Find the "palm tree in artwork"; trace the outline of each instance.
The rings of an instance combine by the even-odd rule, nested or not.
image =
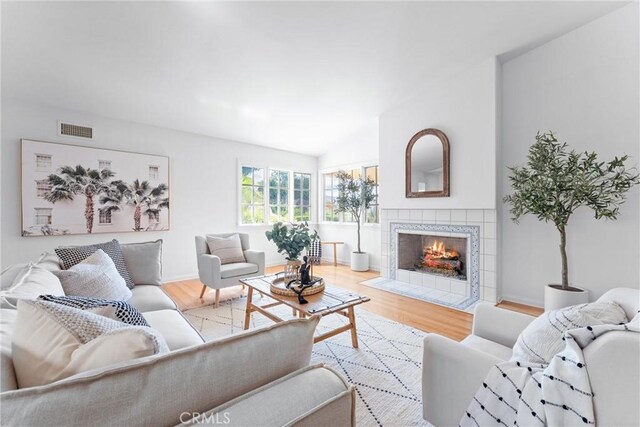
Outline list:
[[[160,212],[164,209],[169,209],[169,197],[164,197],[169,187],[165,184],[160,184],[150,191],[150,196],[145,205],[146,207],[144,213],[149,219],[149,228],[153,224],[158,225],[160,218]]]
[[[94,220],[94,197],[108,191],[110,178],[114,176],[114,173],[107,169],[99,170],[83,167],[79,165],[74,167],[70,166],[61,167],[58,173],[49,175],[48,180],[52,187],[45,196],[46,200],[52,203],[65,200],[73,201],[74,197],[81,194],[85,196],[85,209],[84,214],[87,233],[92,233]]]
[[[148,216],[150,220],[158,220],[161,209],[170,207],[168,198],[162,198],[168,189],[167,184],[161,184],[156,187],[152,187],[148,181],[142,181],[135,179],[132,184],[128,184],[120,180],[112,182],[108,191],[101,197],[100,202],[103,206],[100,210],[103,212],[113,212],[120,211],[123,204],[134,207],[134,231],[142,231],[141,221],[144,208],[144,213]]]

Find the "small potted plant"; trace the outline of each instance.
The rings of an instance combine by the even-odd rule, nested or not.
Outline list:
[[[374,191],[375,182],[369,178],[355,178],[350,174],[343,171],[337,172],[338,184],[338,196],[336,200],[336,212],[348,213],[352,215],[357,227],[357,251],[351,252],[351,269],[355,271],[367,271],[369,268],[369,258],[366,252],[361,251],[361,218],[376,200],[376,195]]]
[[[566,143],[559,143],[553,133],[549,132],[536,135],[536,143],[530,147],[527,158],[527,165],[507,168],[512,172],[509,178],[514,194],[507,195],[503,200],[511,206],[512,220],[517,223],[520,218],[528,213],[534,215],[541,221],[552,222],[560,233],[560,250],[562,265],[562,284],[548,284],[545,289],[545,311],[568,306],[588,302],[588,294],[585,290],[569,285],[566,243],[567,225],[572,214],[581,206],[585,206],[593,210],[595,218],[617,219],[620,205],[624,203],[626,193],[640,181],[636,168],[627,169],[625,163],[629,156],[616,157],[607,163],[599,161],[596,153],[578,153],[574,150],[569,151]]]
[[[314,229],[312,234],[307,222],[296,224],[291,223],[289,227],[281,222],[277,222],[273,226],[271,231],[266,231],[265,234],[268,240],[274,242],[278,249],[278,253],[284,253],[287,260],[285,268],[285,277],[290,278],[296,278],[298,270],[301,264],[299,257],[304,250],[308,250],[311,246],[312,242],[319,238],[318,233]]]

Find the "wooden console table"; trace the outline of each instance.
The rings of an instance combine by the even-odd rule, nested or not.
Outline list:
[[[323,245],[333,245],[333,265],[337,267],[337,245],[340,244],[344,244],[344,242],[338,241],[321,241],[322,246]]]

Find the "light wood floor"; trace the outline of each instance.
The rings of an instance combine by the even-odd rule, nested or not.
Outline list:
[[[362,309],[375,313],[384,317],[416,328],[428,332],[438,333],[456,340],[460,340],[469,335],[473,316],[467,313],[376,289],[359,284],[362,281],[379,276],[378,272],[354,272],[347,266],[322,265],[315,268],[314,274],[323,277],[327,283],[342,287],[370,297],[372,301],[358,306]],[[176,302],[181,310],[189,309],[214,303],[214,290],[208,290],[205,294],[203,300],[199,298],[202,287],[200,280],[188,280],[168,283],[163,286],[166,291]],[[541,313],[542,309],[509,302],[504,302],[499,305],[504,308],[529,314],[537,315]],[[240,286],[221,289],[220,301],[239,296],[243,293]],[[269,267],[266,273],[273,273],[281,271],[282,267]]]

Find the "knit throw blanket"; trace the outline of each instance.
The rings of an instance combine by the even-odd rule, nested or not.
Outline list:
[[[582,351],[599,337],[612,331],[640,332],[640,314],[629,323],[618,325],[599,325],[565,331],[565,349],[553,357],[549,364],[536,364],[520,362],[512,360],[497,364],[490,371],[469,405],[460,422],[460,426],[509,426],[526,426],[595,425],[595,418],[593,404],[593,395],[590,384],[588,371]]]

